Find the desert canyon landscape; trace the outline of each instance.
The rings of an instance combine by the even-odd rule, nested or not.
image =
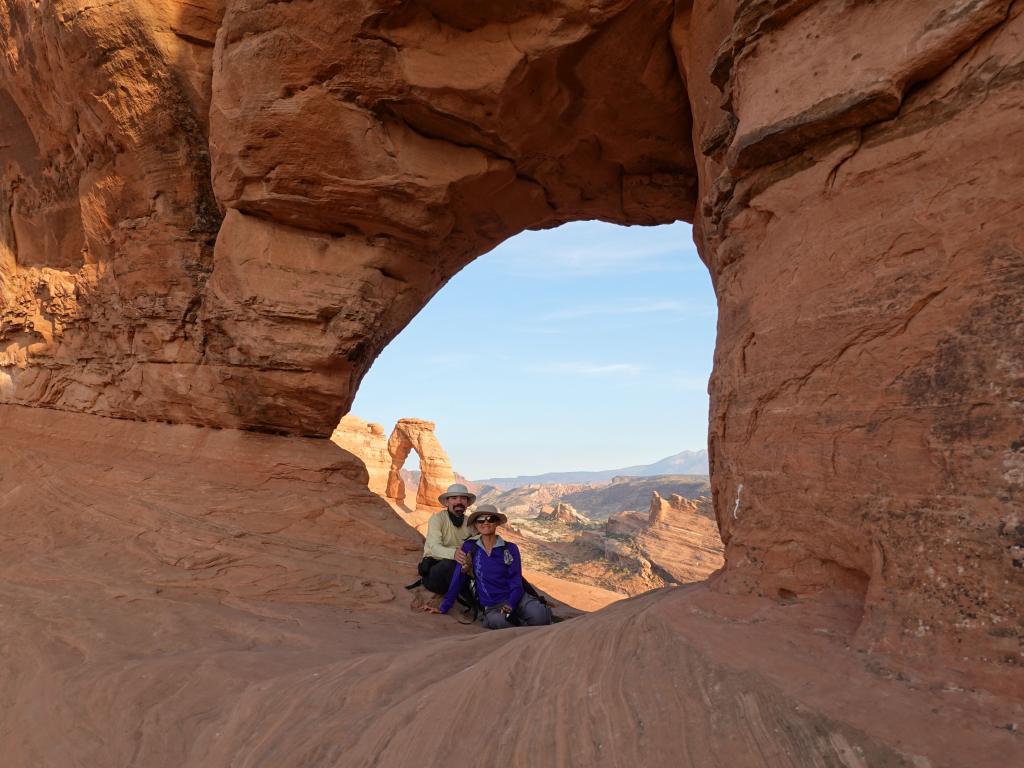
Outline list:
[[[0,0],[0,765],[13,767],[590,766],[1003,768],[1024,763],[1024,1],[1016,0],[493,0],[119,0]],[[491,632],[419,611],[409,584],[423,545],[391,466],[403,452],[433,453],[420,419],[362,442],[373,462],[331,440],[375,357],[458,270],[517,232],[590,219],[637,226],[688,220],[718,298],[717,346],[710,384],[709,501],[650,494],[650,509],[615,528],[653,565],[717,534],[724,550],[703,581],[680,573],[673,583],[543,627]],[[699,531],[672,523],[678,514],[709,522]],[[564,504],[545,512],[573,526]],[[437,463],[419,479],[454,471]]]
[[[400,419],[387,437],[383,425],[367,422],[352,414],[345,415],[331,435],[331,441],[357,458],[366,470],[368,488],[387,502],[401,519],[425,536],[428,518],[440,508],[437,498],[454,482],[465,483],[477,497],[477,504],[492,503],[509,516],[502,535],[529,554],[525,576],[557,601],[561,597],[572,605],[558,605],[557,618],[576,615],[571,608],[595,609],[625,597],[654,589],[704,580],[722,566],[723,545],[718,532],[706,475],[654,475],[663,468],[684,462],[702,469],[706,453],[686,451],[651,465],[624,468],[643,476],[617,476],[599,472],[551,473],[548,477],[500,478],[471,481],[455,472],[436,434],[434,422],[418,419]],[[556,482],[562,477],[594,478],[586,482]],[[411,453],[419,470],[403,469]],[[416,595],[422,605],[431,595],[421,591]]]

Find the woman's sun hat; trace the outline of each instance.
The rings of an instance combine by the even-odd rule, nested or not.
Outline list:
[[[497,517],[499,525],[507,523],[507,516],[499,511],[495,504],[485,503],[479,505],[469,516],[467,520],[467,525],[472,527],[478,517],[488,515]]]

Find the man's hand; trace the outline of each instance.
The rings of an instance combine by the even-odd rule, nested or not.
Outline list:
[[[461,549],[457,549],[455,553],[455,560],[461,567],[463,571],[468,573],[471,567],[471,559],[467,553]]]

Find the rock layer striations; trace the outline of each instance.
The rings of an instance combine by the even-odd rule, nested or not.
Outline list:
[[[723,545],[707,499],[692,501],[674,493],[667,500],[653,491],[647,525],[635,535],[637,547],[650,562],[673,581],[684,583],[703,580],[723,565]]]
[[[1024,309],[1024,234],[1017,224],[1024,201],[1024,156],[1014,149],[1024,137],[1024,9],[1019,2],[912,3],[900,6],[822,2],[737,3],[731,15],[699,2],[676,17],[674,31],[695,117],[694,136],[700,151],[701,202],[694,235],[713,278],[719,305],[718,336],[711,386],[710,459],[716,513],[728,551],[720,589],[780,596],[831,591],[850,595],[865,607],[856,644],[983,671],[992,686],[1020,680],[1024,561],[1020,556]]]

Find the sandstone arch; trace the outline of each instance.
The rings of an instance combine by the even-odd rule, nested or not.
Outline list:
[[[0,229],[0,394],[5,412],[20,406],[277,433],[328,436],[376,354],[457,269],[515,231],[589,217],[631,224],[690,218],[702,258],[712,273],[720,308],[709,437],[716,516],[727,547],[725,572],[713,585],[720,594],[838,596],[854,608],[857,648],[895,654],[903,665],[943,662],[972,685],[1019,692],[1024,449],[1021,436],[1024,239],[1018,224],[1023,196],[1021,3],[1001,0],[957,4],[810,2],[447,2],[288,3],[254,0],[200,3],[202,23],[166,16],[187,4],[135,1],[98,7],[76,0],[36,6],[5,0],[0,3],[1,142]]]
[[[436,437],[434,422],[419,419],[403,418],[397,422],[387,444],[391,460],[386,491],[386,497],[401,503],[405,501],[406,495],[405,483],[400,473],[411,451],[415,451],[419,458],[419,468],[420,474],[416,497],[416,508],[440,508],[438,497],[456,480],[448,457]]]

